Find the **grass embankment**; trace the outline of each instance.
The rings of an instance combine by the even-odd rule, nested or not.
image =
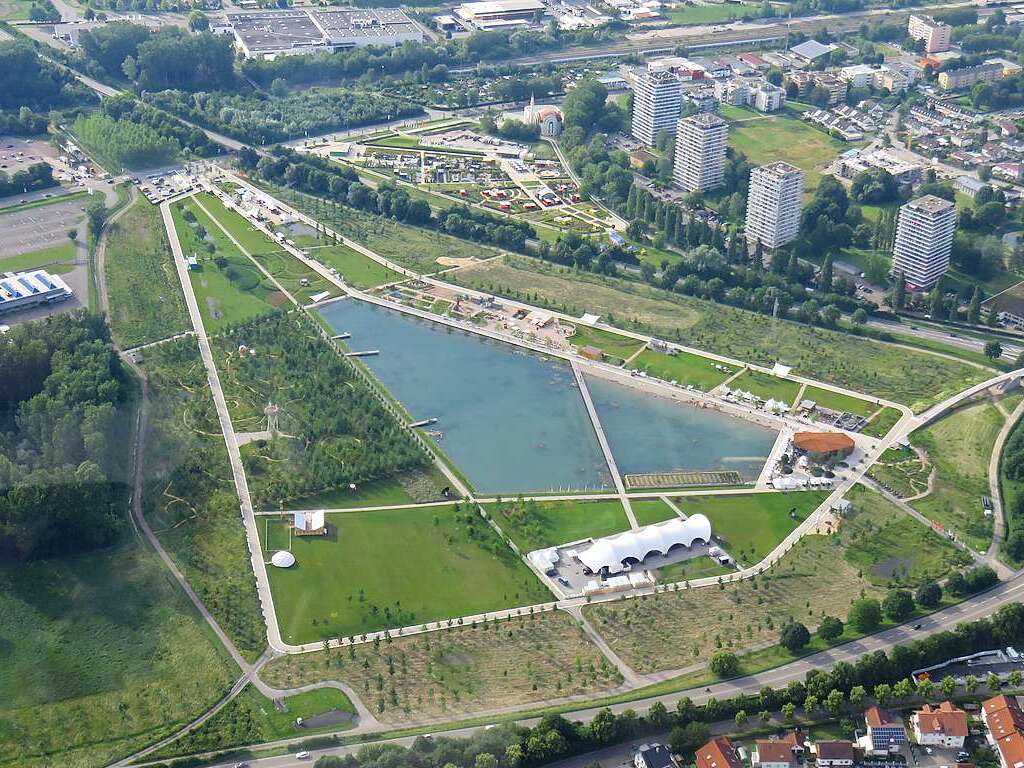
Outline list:
[[[0,565],[0,606],[3,658],[0,668],[0,734],[0,765],[33,768],[56,765],[77,767],[106,765],[178,729],[214,704],[230,686],[238,672],[155,555],[134,543],[84,556]]]
[[[319,733],[345,730],[354,724],[355,707],[343,692],[332,688],[319,689],[284,698],[280,709],[271,701],[250,687],[241,693],[223,709],[198,728],[149,756],[149,760],[158,760],[215,750],[292,738],[304,738]],[[302,718],[304,724],[301,728],[296,723],[297,718]]]
[[[778,377],[770,374],[752,370],[747,370],[728,384],[729,389],[747,391],[764,400],[772,399],[792,406],[800,389],[800,383]]]
[[[326,537],[291,537],[291,550],[299,563],[289,570],[271,569],[270,578],[282,634],[287,642],[300,643],[538,603],[552,596],[472,508],[435,507],[331,514]],[[286,521],[263,517],[260,533],[265,551],[287,548],[289,539]]]
[[[664,291],[640,283],[571,270],[524,257],[510,257],[464,268],[449,276],[454,282],[576,314],[587,311],[603,315],[606,322],[741,360],[772,366],[777,361],[793,366],[799,374],[857,391],[901,402],[919,410],[987,377],[989,372],[955,360],[826,329],[807,326]]]
[[[988,467],[996,437],[1004,422],[1004,417],[992,403],[986,400],[961,407],[925,429],[911,435],[911,444],[924,450],[935,470],[934,490],[922,499],[913,502],[913,507],[930,519],[953,531],[972,548],[983,552],[988,547],[992,534],[992,520],[983,513],[981,497],[989,494]]]
[[[485,508],[507,537],[511,538],[523,553],[589,538],[596,538],[628,530],[630,525],[619,500],[586,501],[557,501],[545,502],[510,500],[499,503],[485,504]]]
[[[217,415],[209,392],[206,373],[194,338],[185,338],[147,349],[143,366],[149,381],[150,403],[145,470],[144,508],[149,523],[200,597],[242,653],[252,662],[265,648],[265,628],[257,595],[244,532],[239,519],[238,500]]]
[[[618,674],[583,633],[576,621],[562,612],[548,612],[414,636],[393,638],[391,642],[281,657],[270,662],[260,673],[265,682],[276,687],[293,687],[327,679],[343,680],[353,686],[383,723],[402,723],[424,717],[469,715],[483,708],[522,704],[573,694],[593,694],[613,688],[622,681]]]
[[[373,481],[359,485],[355,489],[345,488],[335,489],[285,502],[286,509],[341,509],[384,506],[396,506],[443,500],[442,490],[452,484],[434,465],[427,468],[400,473],[397,477]]]
[[[709,391],[726,381],[729,376],[738,372],[737,368],[719,363],[709,358],[680,351],[673,355],[665,354],[651,350],[644,350],[632,362],[630,367],[639,370],[666,381],[675,381],[680,384],[692,386],[703,391]]]
[[[316,198],[284,188],[268,187],[268,191],[336,231],[403,267],[425,274],[436,272],[445,268],[436,260],[443,257],[473,259],[487,258],[499,254],[497,250],[441,233],[408,225],[383,217],[343,206],[332,206]]]
[[[159,208],[140,197],[107,231],[105,266],[105,276],[110,302],[109,315],[113,338],[123,347],[131,347],[169,337],[191,327]]]
[[[401,280],[403,276],[343,244],[313,247],[309,250],[310,256],[337,270],[347,283],[359,289],[366,289]]]

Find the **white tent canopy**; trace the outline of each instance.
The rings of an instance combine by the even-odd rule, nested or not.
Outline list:
[[[679,518],[596,540],[592,546],[579,554],[580,561],[595,574],[605,567],[612,573],[623,570],[624,560],[631,559],[641,563],[651,553],[665,555],[674,547],[680,545],[690,547],[697,539],[704,543],[711,543],[711,524],[707,517],[698,513],[685,521]]]
[[[273,565],[280,568],[288,568],[295,564],[296,560],[293,554],[288,551],[281,550],[274,553],[271,559]]]

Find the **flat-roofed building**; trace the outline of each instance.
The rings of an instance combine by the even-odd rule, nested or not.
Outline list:
[[[902,273],[910,287],[925,290],[935,285],[948,270],[952,243],[956,225],[956,211],[954,203],[932,195],[926,195],[904,204],[900,209],[894,246],[893,274]]]
[[[990,63],[944,71],[939,74],[938,81],[940,87],[945,90],[956,90],[969,87],[980,82],[994,82],[1002,78],[1004,69],[1001,63]]]
[[[401,10],[384,8],[378,9],[323,8],[311,9],[263,10],[248,12],[229,13],[226,18],[234,36],[236,47],[248,58],[274,58],[279,55],[300,54],[368,46],[397,46],[408,41],[422,42],[424,36],[421,28]]]
[[[908,36],[916,40],[922,40],[925,44],[925,51],[930,54],[947,51],[950,49],[951,29],[949,25],[936,21],[929,16],[921,14],[911,14],[908,21]]]
[[[49,303],[54,303],[71,298],[73,293],[60,277],[43,270],[32,270],[18,273],[12,272],[0,273],[0,315],[10,312]]]
[[[799,232],[801,202],[804,186],[804,175],[802,170],[786,162],[779,161],[755,168],[751,171],[745,225],[745,236],[748,241],[755,241],[770,249],[778,248],[794,240]]]
[[[679,120],[676,135],[673,180],[683,189],[690,192],[704,192],[721,186],[724,182],[724,172],[728,125],[721,117],[711,113],[702,113]]]
[[[485,29],[504,24],[526,22],[538,14],[543,14],[546,9],[545,4],[539,0],[484,0],[476,2],[467,2],[456,7],[455,14],[461,19],[481,29]]]
[[[681,111],[682,95],[682,85],[676,74],[670,71],[655,70],[641,73],[635,82],[631,133],[634,138],[648,146],[654,146],[658,136],[662,131],[675,132]]]

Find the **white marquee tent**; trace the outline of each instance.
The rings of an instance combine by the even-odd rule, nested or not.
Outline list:
[[[711,542],[711,524],[707,517],[701,514],[695,514],[684,521],[678,518],[615,535],[597,539],[591,547],[579,554],[580,561],[595,574],[605,568],[612,573],[621,572],[625,560],[630,559],[640,563],[650,554],[666,554],[674,547],[680,545],[690,547],[697,539],[706,544]]]

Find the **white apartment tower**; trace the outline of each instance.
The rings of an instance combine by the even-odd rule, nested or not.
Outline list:
[[[679,120],[676,135],[673,177],[677,185],[689,192],[701,192],[716,188],[723,183],[727,134],[728,130],[726,121],[712,113],[700,113],[695,115]]]
[[[948,270],[952,243],[956,224],[956,212],[954,203],[932,195],[927,195],[906,203],[900,208],[894,246],[893,274],[902,272],[908,284],[917,289],[928,289],[935,285]]]
[[[745,223],[745,236],[748,241],[757,241],[767,248],[774,249],[789,243],[798,236],[801,211],[801,202],[804,186],[804,175],[802,170],[786,162],[779,161],[755,168],[751,171]]]
[[[681,112],[682,94],[681,83],[676,74],[670,71],[646,71],[637,78],[634,91],[632,126],[631,132],[633,137],[648,146],[654,146],[659,133],[665,129],[674,132]]]
[[[926,15],[911,14],[908,21],[908,36],[916,40],[923,40],[925,44],[925,52],[934,53],[948,51],[951,46],[951,26],[938,22]]]

